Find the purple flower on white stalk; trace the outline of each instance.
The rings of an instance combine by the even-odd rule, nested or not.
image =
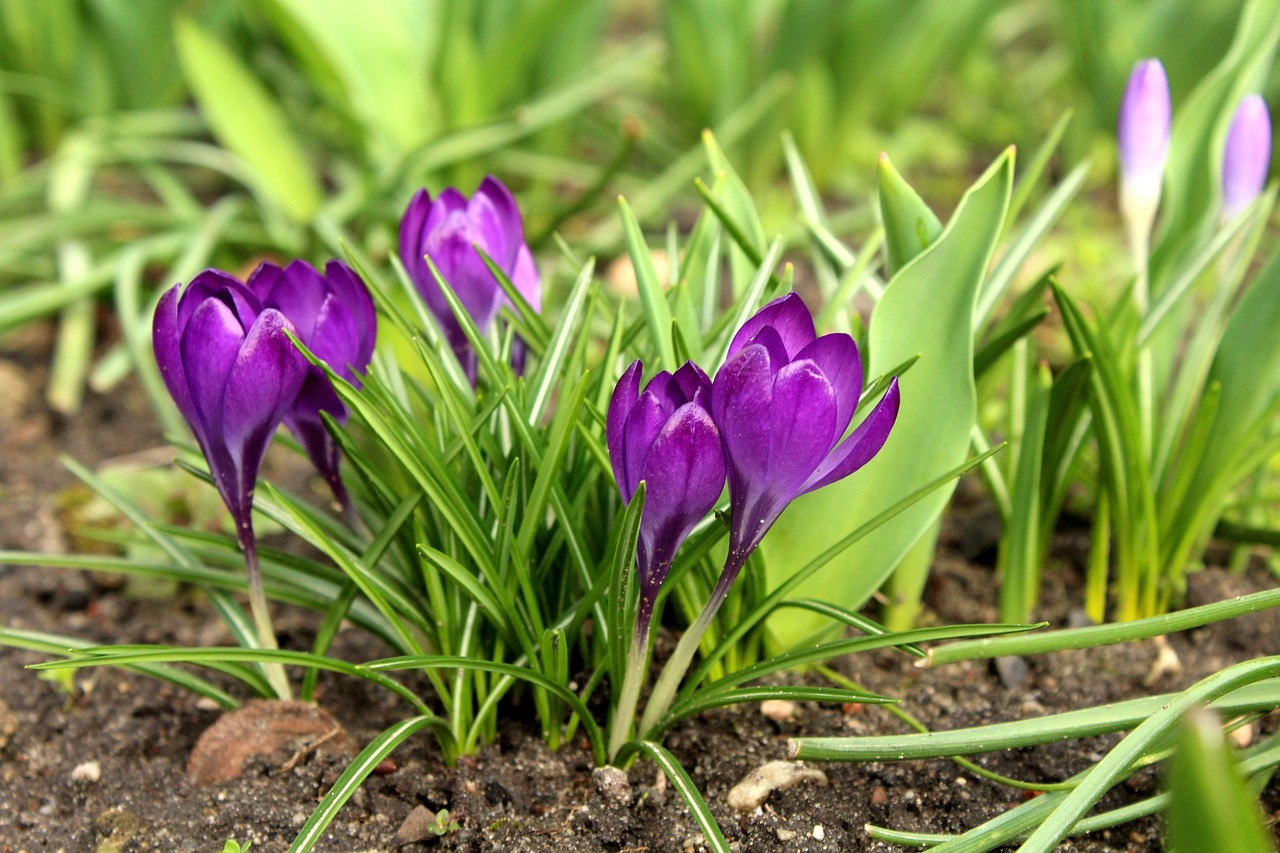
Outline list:
[[[1133,221],[1133,226],[1149,230],[1159,201],[1169,146],[1172,110],[1166,74],[1158,59],[1146,59],[1136,64],[1131,73],[1120,108],[1117,131],[1120,163],[1121,209]]]
[[[1235,113],[1227,136],[1223,160],[1222,177],[1223,204],[1222,214],[1223,220],[1232,218],[1256,199],[1266,185],[1272,145],[1270,120],[1266,104],[1260,95],[1251,94],[1243,98]]]
[[[270,440],[295,399],[305,379],[307,364],[285,333],[296,329],[281,311],[263,307],[258,297],[236,278],[212,268],[201,273],[183,290],[177,285],[162,296],[153,320],[153,346],[161,375],[180,412],[188,422],[207,461],[214,482],[236,523],[238,537],[247,554],[253,547],[251,512],[256,476]]]
[[[642,363],[638,359],[624,372],[612,395],[607,418],[607,441],[615,479],[625,505],[633,499],[641,481],[646,482],[646,496],[640,525],[637,559],[641,611],[636,631],[646,634],[654,600],[682,542],[713,507],[723,491],[726,470],[721,438],[707,409],[711,394],[711,381],[693,362],[687,362],[674,373],[660,372],[641,390]]]
[[[739,329],[712,384],[711,415],[719,432],[727,464],[730,517],[728,552],[721,575],[701,612],[681,638],[655,684],[639,726],[642,735],[653,730],[667,712],[700,641],[751,554],[792,499],[849,476],[872,459],[883,447],[896,420],[900,399],[897,379],[892,380],[882,399],[850,434],[845,435],[857,410],[863,382],[861,361],[855,341],[845,333],[817,336],[811,314],[797,295],[792,293],[767,304]]]
[[[292,324],[298,339],[340,376],[358,388],[373,353],[376,335],[376,317],[372,299],[362,279],[344,263],[330,260],[322,274],[305,261],[295,260],[283,268],[265,261],[250,276],[246,285],[266,308],[280,310]],[[349,501],[339,473],[339,449],[320,418],[323,411],[340,423],[346,423],[348,412],[320,367],[308,365],[302,386],[284,415],[284,422],[303,446],[314,466],[327,481],[339,503],[349,510]]]
[[[855,341],[847,334],[816,335],[812,315],[794,292],[769,303],[743,325],[730,344],[725,362],[715,376],[711,401],[712,416],[720,431],[728,464],[730,507],[729,556],[717,591],[723,596],[747,559],[789,503],[797,497],[840,480],[867,464],[882,448],[896,419],[900,397],[896,378],[862,423],[845,437],[856,410],[863,384],[861,359]]]
[[[407,272],[442,327],[448,341],[473,384],[476,377],[477,358],[424,259],[428,255],[454,291],[481,333],[487,332],[507,298],[477,250],[489,256],[534,310],[540,310],[540,287],[537,269],[525,241],[521,214],[510,191],[494,177],[488,175],[469,199],[453,188],[446,188],[434,200],[424,188],[415,193],[400,224],[400,253]],[[517,371],[523,368],[524,344],[518,341],[512,360]]]

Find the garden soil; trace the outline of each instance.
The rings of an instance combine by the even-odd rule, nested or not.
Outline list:
[[[308,739],[248,759],[239,778],[201,786],[188,777],[188,763],[202,733],[221,718],[217,706],[170,685],[111,668],[82,670],[69,687],[23,668],[48,656],[0,648],[0,853],[174,851],[216,853],[226,840],[252,841],[254,853],[283,852],[348,762],[323,722]],[[707,849],[687,810],[653,764],[641,760],[621,779],[594,775],[590,754],[579,737],[555,752],[543,745],[527,707],[515,706],[501,722],[496,743],[448,768],[426,733],[405,742],[348,803],[314,849],[321,851],[554,851],[558,853],[678,853]],[[786,757],[789,736],[890,734],[906,731],[904,724],[876,706],[829,707],[803,703],[791,710],[743,706],[710,713],[679,726],[666,741],[708,800],[734,851],[845,851],[901,849],[869,838],[865,824],[935,833],[962,832],[1035,795],[984,780],[948,760],[813,765],[827,777],[773,792],[759,808],[738,814],[726,802],[728,791],[754,769]],[[1180,689],[1230,663],[1277,651],[1280,617],[1265,613],[1169,637],[1183,670],[1158,674],[1154,642],[1037,657],[999,673],[986,661],[921,670],[904,653],[873,653],[839,661],[837,669],[872,690],[893,696],[932,729],[947,729],[1029,717]],[[0,348],[0,548],[52,552],[72,547],[58,508],[74,480],[58,462],[63,453],[89,465],[140,452],[170,455],[135,386],[87,400],[83,414],[67,419],[47,411],[42,394],[49,331],[34,327]],[[230,640],[204,599],[187,589],[156,600],[129,594],[116,579],[65,570],[0,567],[0,625],[111,643],[225,644]],[[994,518],[980,500],[968,500],[950,518],[926,600],[925,622],[995,621]],[[363,682],[322,676],[318,700],[357,748],[411,712],[403,702]],[[1114,736],[976,756],[985,768],[1026,780],[1060,781],[1101,758]],[[1043,619],[1065,625],[1080,597],[1078,581],[1088,530],[1063,533],[1047,575]],[[1066,851],[1153,851],[1161,849],[1160,822],[1151,818],[1062,844]],[[1190,576],[1190,595],[1197,604],[1267,587],[1274,582],[1257,561],[1245,578],[1210,569]],[[284,646],[307,649],[318,625],[308,614],[278,609]],[[334,651],[356,662],[388,653],[358,631],[340,632]],[[1116,806],[1154,793],[1158,773],[1147,769],[1108,795],[1103,805]],[[1274,783],[1263,798],[1270,819],[1280,810],[1280,793]]]

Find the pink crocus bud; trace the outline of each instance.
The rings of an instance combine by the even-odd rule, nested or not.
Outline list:
[[[1147,59],[1136,64],[1129,78],[1119,113],[1117,132],[1120,162],[1120,206],[1131,230],[1149,235],[1159,202],[1170,138],[1171,104],[1166,74],[1159,60]]]
[[[1222,169],[1222,216],[1224,220],[1232,218],[1255,200],[1265,187],[1272,148],[1270,120],[1266,104],[1260,95],[1250,94],[1243,98],[1235,113],[1227,136]]]

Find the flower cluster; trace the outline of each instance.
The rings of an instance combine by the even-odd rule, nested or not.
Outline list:
[[[1150,231],[1159,202],[1171,138],[1172,107],[1165,70],[1158,59],[1145,59],[1136,64],[1131,73],[1120,108],[1117,130],[1120,165],[1120,206],[1130,227],[1145,237]],[[1230,219],[1249,205],[1263,191],[1269,167],[1271,148],[1271,127],[1267,107],[1260,95],[1250,94],[1242,98],[1233,117],[1225,143],[1221,172],[1222,220]]]
[[[470,381],[476,382],[477,360],[459,322],[450,309],[427,262],[429,257],[446,283],[452,289],[481,333],[488,332],[506,298],[483,256],[490,258],[535,311],[540,310],[540,290],[538,272],[524,239],[522,218],[511,192],[493,176],[486,177],[469,200],[453,188],[444,189],[434,200],[424,188],[414,195],[402,219],[400,229],[400,254],[407,273],[441,326],[448,341]],[[518,341],[512,352],[513,365],[519,372],[524,364],[524,344]]]
[[[624,501],[629,502],[642,480],[647,484],[637,552],[640,592],[639,612],[627,675],[629,683],[642,672],[654,598],[682,542],[718,500],[727,478],[730,522],[728,556],[716,586],[694,625],[686,632],[655,687],[642,730],[661,714],[674,683],[682,677],[701,637],[754,550],[792,499],[847,477],[871,460],[882,449],[896,420],[900,397],[896,378],[860,425],[846,436],[859,404],[863,381],[861,360],[854,339],[844,334],[817,335],[811,314],[794,292],[764,306],[737,331],[713,382],[691,361],[672,374],[661,372],[640,392],[641,362],[632,363],[617,385],[608,412],[608,444],[615,478]],[[638,685],[624,685],[621,725],[629,726],[631,709],[624,704],[638,694]],[[627,735],[623,728],[614,728],[615,746]]]

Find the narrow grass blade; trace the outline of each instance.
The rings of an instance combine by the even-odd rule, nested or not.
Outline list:
[[[716,853],[730,853],[730,847],[709,808],[691,778],[671,753],[659,744],[648,741],[633,741],[627,743],[620,752],[617,760],[624,761],[636,752],[642,752],[654,761],[680,793],[712,851]]]
[[[392,726],[381,733],[361,751],[337,780],[316,809],[304,824],[289,848],[289,853],[307,853],[321,840],[324,831],[348,799],[356,792],[373,770],[405,740],[425,728],[433,728],[444,746],[452,740],[452,734],[442,719],[433,715],[423,715],[405,720]],[[444,749],[447,761],[452,761],[452,748]]]

